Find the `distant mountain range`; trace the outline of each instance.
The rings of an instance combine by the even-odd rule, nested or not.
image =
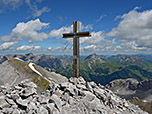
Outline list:
[[[148,62],[136,55],[120,55],[112,56],[107,58],[103,56],[95,55],[97,54],[93,54],[86,57],[86,58],[80,65],[80,73],[85,79],[89,80],[93,80],[97,83],[106,84],[113,80],[118,79],[134,78],[140,81],[148,79],[152,79],[152,63]]]
[[[62,69],[69,63],[67,62],[66,62],[61,59],[59,59],[51,55],[44,55],[46,54],[37,55],[33,53],[27,53],[29,54],[16,55],[18,54],[13,54],[2,56],[0,56],[0,64],[7,60],[12,59],[16,57],[22,59],[23,61],[32,62],[36,64],[41,66],[42,67],[47,68],[51,70],[55,70],[54,71],[57,69]]]
[[[80,66],[80,75],[86,79],[88,81],[95,81],[96,83],[100,83],[104,85],[109,83],[109,82],[113,80],[118,79],[134,78],[138,80],[138,81],[142,81],[148,79],[152,79],[152,64],[150,61],[150,60],[149,56],[145,55],[119,55],[107,57],[102,55],[92,54],[90,55],[85,57],[83,56],[79,58],[81,59]],[[47,55],[41,54],[42,55],[37,55],[33,53],[28,53],[30,54],[16,55],[10,55],[0,56],[0,63],[2,63],[7,60],[12,58],[17,57],[23,60],[28,62],[32,62],[44,68],[49,71],[53,71],[54,72],[59,73],[64,76],[68,77],[68,78],[73,76],[72,61],[72,56],[62,55],[64,56],[59,56],[55,57],[51,55]]]
[[[152,55],[138,55],[140,58],[151,63],[152,63]]]

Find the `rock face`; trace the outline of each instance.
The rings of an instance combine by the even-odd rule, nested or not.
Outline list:
[[[131,78],[127,78],[129,79],[119,79],[111,81],[110,83],[105,86],[107,88],[111,90],[116,94],[121,97],[129,100],[133,98],[133,97],[137,97],[141,99],[142,100],[149,101],[147,102],[152,102],[152,80],[148,80],[142,81],[140,82],[135,79]]]
[[[93,54],[92,54],[86,57],[85,60],[94,59],[98,59],[96,58],[100,59],[98,58],[105,60],[106,58],[107,57],[102,55],[98,55],[95,53]]]
[[[130,103],[124,99],[122,99],[117,96],[111,91],[105,88],[101,84],[97,85],[93,82],[86,82],[83,78],[79,77],[81,78],[70,78],[67,82],[63,82],[59,84],[55,83],[54,84],[50,84],[49,89],[39,94],[36,92],[37,85],[27,79],[22,81],[22,82],[15,86],[8,86],[10,85],[0,87],[0,113],[3,114],[123,114],[147,114],[147,113],[143,111],[136,106]]]
[[[152,80],[148,80],[140,82],[139,83],[137,87],[138,90],[146,91],[152,89]]]
[[[92,55],[87,56],[84,61],[86,61],[96,64],[96,62],[101,63],[101,64],[106,62],[102,59],[105,59],[106,57],[94,54],[90,54]]]

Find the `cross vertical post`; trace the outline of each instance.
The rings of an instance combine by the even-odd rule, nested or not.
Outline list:
[[[63,38],[69,38],[73,37],[73,76],[78,78],[79,76],[79,37],[90,37],[90,35],[91,37],[90,32],[79,32],[79,22],[78,21],[74,21],[73,24],[73,33],[69,33],[63,34]]]
[[[75,77],[79,77],[79,37],[75,35],[73,39],[73,76]],[[73,33],[75,34],[79,32],[79,22],[75,21],[73,23]]]

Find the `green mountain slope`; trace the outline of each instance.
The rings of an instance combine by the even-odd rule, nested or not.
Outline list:
[[[107,59],[101,59],[101,57],[95,54],[94,54],[87,56],[85,60],[80,63],[80,75],[84,77],[86,80],[90,81],[92,80],[96,82],[97,83],[106,84],[113,80],[118,79],[134,78],[140,81],[152,78],[152,72],[151,68],[152,64],[148,62],[143,60],[137,56],[133,56],[123,55],[113,56]],[[71,77],[72,75],[73,77],[72,70],[72,64],[70,67],[70,65],[65,68],[67,69],[61,70],[56,70],[60,73],[65,76]]]
[[[145,59],[140,58],[140,56],[134,55],[115,55],[117,56],[112,56],[108,58],[108,60],[116,64],[125,66],[132,65],[136,65],[142,68],[147,70],[152,71],[152,64],[150,62],[143,60]]]
[[[138,55],[140,58],[148,62],[152,63],[152,55],[148,55],[150,54],[146,55]]]
[[[113,72],[112,74],[108,75],[104,78],[106,78],[106,83],[104,83],[104,84],[108,83],[113,80],[118,79],[119,79],[134,78],[138,80],[139,81],[146,80],[147,79],[151,79],[152,77],[152,72],[148,72],[148,71],[143,69],[138,66],[134,65],[131,65],[123,68],[119,71]]]

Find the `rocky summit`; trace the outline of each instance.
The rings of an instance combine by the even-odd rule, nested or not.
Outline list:
[[[87,82],[81,77],[79,78],[71,78],[66,82],[61,82],[60,84],[54,83],[55,84],[50,84],[48,90],[45,91],[40,94],[37,93],[37,85],[30,81],[31,80],[26,79],[22,81],[17,85],[13,86],[8,85],[8,84],[0,86],[0,114],[147,114],[146,112],[142,111],[139,107],[132,104],[128,101],[117,96],[110,90],[99,84],[97,85],[96,83],[92,82]]]

